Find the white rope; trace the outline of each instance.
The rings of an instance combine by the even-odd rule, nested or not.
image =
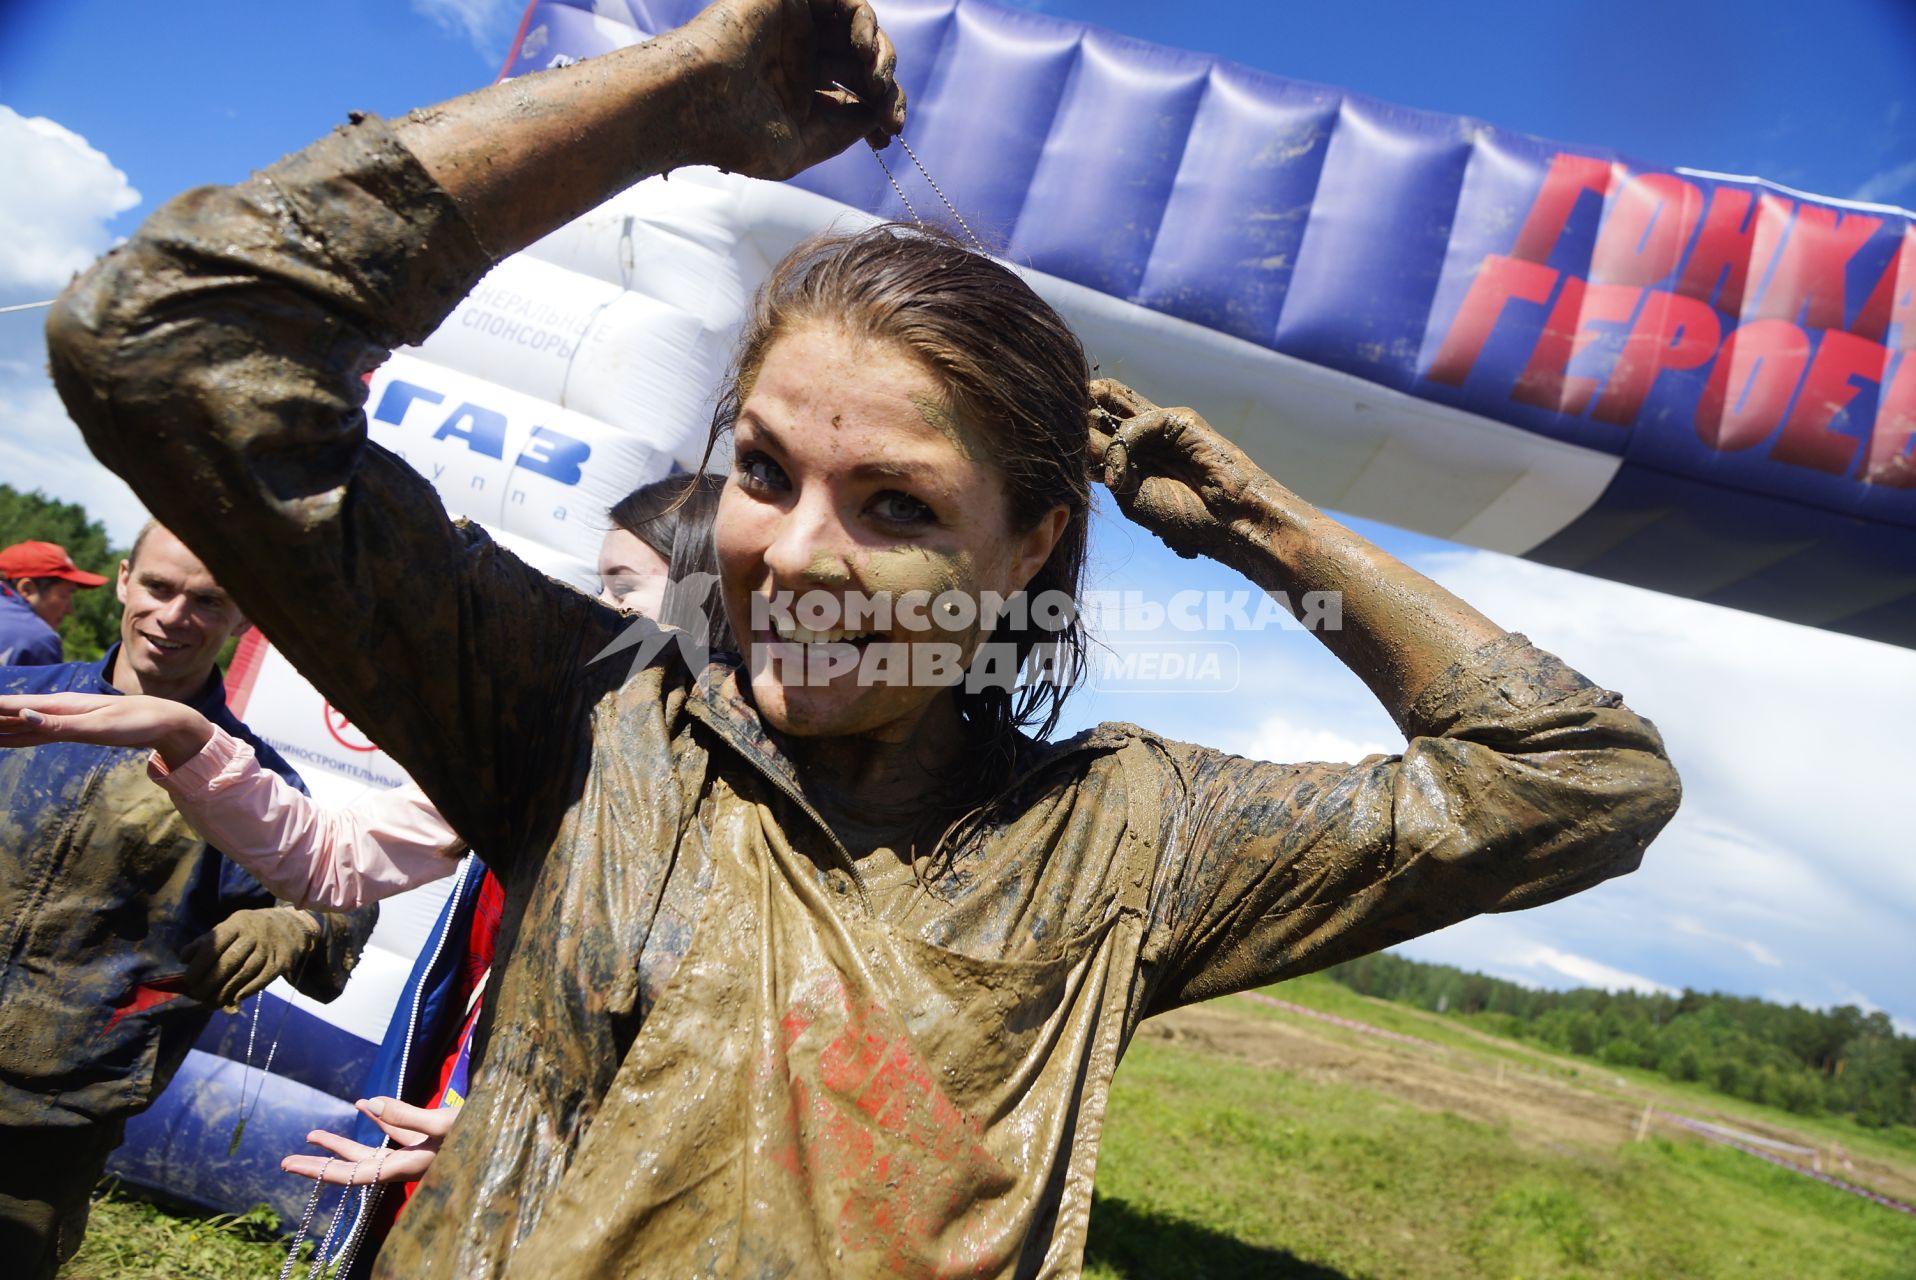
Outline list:
[[[41,301],[0,306],[0,314],[10,313],[50,307],[57,299],[49,299]]]

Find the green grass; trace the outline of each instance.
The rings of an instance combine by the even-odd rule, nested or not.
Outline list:
[[[1916,1269],[1916,1221],[1734,1151],[1687,1141],[1621,1142],[1611,1151],[1520,1141],[1506,1128],[1411,1106],[1383,1093],[1336,1082],[1319,1082],[1153,1041],[1139,1040],[1118,1075],[1099,1174],[1087,1277],[1432,1277],[1521,1277],[1530,1280],[1696,1277],[1859,1280],[1910,1276]]]
[[[1916,1220],[1726,1148],[1679,1137],[1630,1142],[1626,1122],[1612,1142],[1583,1122],[1554,1133],[1533,1109],[1517,1129],[1492,1108],[1461,1115],[1319,1069],[1307,1075],[1147,1036],[1134,1042],[1114,1083],[1084,1273],[1095,1280],[1274,1278],[1278,1280],[1712,1280],[1907,1280],[1916,1274]],[[1461,1021],[1369,999],[1327,980],[1303,980],[1275,990],[1280,997],[1445,1046],[1434,1056],[1242,1000],[1225,1001],[1222,1010],[1248,1021],[1287,1023],[1376,1064],[1387,1054],[1395,1077],[1416,1082],[1426,1069],[1490,1081],[1498,1063],[1612,1093],[1619,1075],[1666,1107],[1682,1103],[1837,1139],[1908,1169],[1913,1163],[1898,1134],[1872,1136],[1830,1117],[1804,1119],[1635,1072],[1534,1053],[1517,1043],[1480,1037]],[[263,1209],[236,1220],[184,1215],[111,1194],[95,1207],[89,1240],[62,1280],[219,1279],[276,1275],[284,1252]]]
[[[286,1256],[286,1243],[277,1236],[281,1225],[276,1215],[263,1204],[247,1214],[208,1216],[172,1210],[111,1189],[94,1202],[83,1247],[60,1273],[60,1280],[259,1280],[277,1275]]]

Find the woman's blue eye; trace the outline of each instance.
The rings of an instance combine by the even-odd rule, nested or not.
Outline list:
[[[873,501],[872,510],[880,519],[893,524],[913,524],[929,522],[934,518],[933,513],[927,505],[917,499],[905,494],[896,492],[886,492],[878,495]]]
[[[736,468],[741,478],[742,486],[750,489],[771,490],[785,488],[789,483],[782,469],[766,455],[760,452],[749,452],[736,461]]]

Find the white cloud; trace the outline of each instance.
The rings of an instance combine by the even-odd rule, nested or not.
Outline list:
[[[517,0],[412,0],[413,9],[453,34],[464,35],[478,55],[495,67],[502,63],[523,7]]]
[[[127,546],[148,514],[126,483],[93,459],[44,372],[22,376],[17,370],[0,367],[0,468],[0,476],[17,489],[44,491],[49,496],[81,504],[91,517],[105,523],[112,541]]]
[[[1608,990],[1633,990],[1648,994],[1679,994],[1676,988],[1586,957],[1563,951],[1550,946],[1539,944],[1506,959],[1503,964],[1534,972],[1540,970],[1569,979],[1579,986],[1599,987]]]
[[[1849,198],[1856,201],[1875,202],[1895,201],[1916,186],[1916,159],[1889,167],[1872,175],[1851,192]]]
[[[0,156],[4,156],[8,179],[0,185],[0,299],[10,302],[49,296],[113,243],[107,224],[109,220],[139,203],[140,196],[121,171],[81,136],[44,117],[25,117],[0,104]]]
[[[1672,929],[1679,933],[1732,947],[1744,953],[1757,963],[1772,968],[1782,967],[1783,963],[1769,947],[1754,939],[1737,937],[1712,928],[1690,915],[1678,914],[1670,917],[1667,922]]]
[[[1412,958],[1484,973],[1526,986],[1559,989],[1578,986],[1675,994],[1677,989],[1666,982],[1586,953],[1603,948],[1605,937],[1601,930],[1594,935],[1541,918],[1560,906],[1537,911],[1479,917],[1395,948]]]
[[[141,200],[123,173],[82,137],[50,119],[25,117],[0,105],[0,156],[4,156],[8,179],[0,185],[0,303],[35,301],[51,295],[115,241],[108,222]],[[94,460],[61,405],[46,371],[43,310],[0,315],[0,477],[13,486],[84,504],[90,515],[105,522],[114,540],[128,542],[147,514],[126,485]]]
[[[1265,717],[1256,727],[1246,732],[1227,733],[1208,744],[1254,759],[1286,763],[1317,761],[1354,763],[1371,754],[1395,754],[1404,750],[1402,741],[1392,744],[1355,737],[1281,713]]]

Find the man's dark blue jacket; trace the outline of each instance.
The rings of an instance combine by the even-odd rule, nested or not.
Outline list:
[[[63,643],[59,633],[44,622],[26,601],[9,585],[0,582],[0,665],[26,666],[59,663],[63,656]]]
[[[148,750],[63,743],[0,751],[0,1126],[76,1126],[121,1120],[147,1107],[171,1078],[214,1010],[166,989],[185,971],[180,949],[237,911],[273,906],[273,894],[197,836],[147,774]],[[338,994],[377,914],[367,910],[347,915],[314,914],[322,926],[321,944],[292,978],[302,992],[324,1001]],[[118,646],[97,662],[0,668],[0,694],[117,693],[107,680]],[[305,790],[289,764],[228,712],[218,670],[189,705],[253,747],[261,763]]]

